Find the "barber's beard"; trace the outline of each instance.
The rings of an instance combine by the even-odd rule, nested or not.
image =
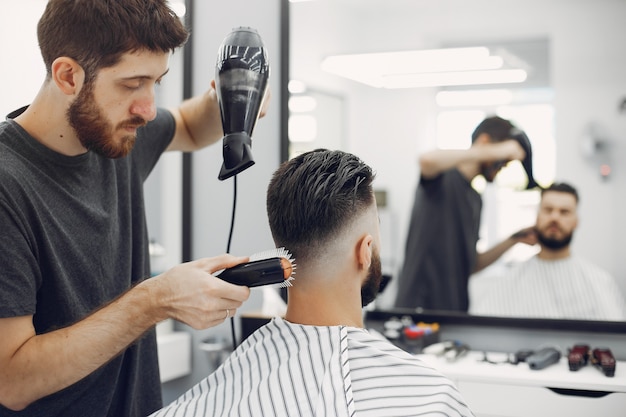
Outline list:
[[[506,165],[506,161],[497,161],[490,163],[486,163],[481,166],[481,174],[489,184],[490,183],[494,182],[496,176],[502,168]]]
[[[368,275],[362,286],[361,291],[362,307],[366,306],[376,299],[379,292],[382,279],[382,270],[380,256],[375,250],[372,254],[372,261],[368,273]]]
[[[563,237],[559,238],[550,237],[546,236],[543,232],[538,230],[537,235],[538,242],[544,247],[551,250],[559,250],[569,246],[573,237],[573,232],[564,235]]]
[[[95,101],[93,89],[93,83],[87,83],[83,87],[75,101],[70,106],[67,112],[67,116],[69,123],[75,131],[82,145],[87,149],[95,152],[105,157],[114,159],[126,156],[132,149],[136,139],[136,135],[124,135],[117,144],[113,137],[115,130],[128,126],[143,126],[147,122],[142,118],[137,116],[121,123],[114,129],[112,124],[108,122],[102,111],[97,105]]]

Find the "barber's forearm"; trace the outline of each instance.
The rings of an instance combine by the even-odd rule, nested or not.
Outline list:
[[[231,284],[211,275],[220,270],[232,267],[249,259],[225,254],[211,258],[205,258],[175,266],[154,278],[145,280],[114,301],[74,325],[48,333],[36,336],[32,324],[31,317],[0,319],[0,335],[8,333],[12,336],[0,340],[0,404],[13,409],[21,409],[38,399],[67,387],[85,377],[113,358],[155,324],[169,317],[176,319],[196,329],[204,329],[223,323],[227,316],[234,314],[251,293],[248,287]]]
[[[176,120],[177,127],[175,136],[168,150],[175,150],[188,152],[197,150],[212,144],[220,140],[223,136],[220,112],[215,90],[210,90],[203,94],[187,99],[177,109],[171,110]]]
[[[462,150],[448,149],[438,149],[422,154],[419,158],[420,172],[422,177],[429,178],[433,178],[453,168],[457,168],[462,164],[470,162],[479,162],[484,155],[474,147]]]
[[[503,255],[508,250],[515,245],[516,241],[512,238],[507,238],[501,242],[490,249],[484,252],[477,255],[477,261],[473,272],[477,272],[491,265]]]
[[[163,313],[153,306],[149,288],[140,285],[83,320],[71,326],[47,333],[30,337],[16,352],[0,372],[0,403],[11,409],[20,410],[37,400],[74,384],[100,367],[116,356],[151,327],[163,318]]]

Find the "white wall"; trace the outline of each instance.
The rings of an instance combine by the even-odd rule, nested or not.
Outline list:
[[[343,94],[349,107],[348,129],[350,149],[372,165],[378,171],[376,186],[387,188],[396,219],[395,241],[392,250],[402,257],[417,176],[416,158],[418,151],[435,147],[435,115],[438,110],[434,101],[434,90],[377,90],[342,80],[319,71],[319,64],[324,56],[342,53],[360,53],[417,48],[438,47],[441,43],[466,42],[494,39],[550,38],[551,83],[555,89],[557,160],[557,178],[576,184],[581,195],[580,213],[581,223],[573,244],[576,253],[604,266],[620,279],[626,290],[626,268],[621,261],[621,241],[626,232],[626,220],[619,216],[619,207],[625,204],[626,173],[621,163],[626,157],[626,114],[617,112],[617,106],[626,95],[626,59],[621,43],[626,37],[626,2],[619,0],[533,0],[523,1],[507,0],[495,2],[487,0],[398,1],[390,2],[371,0],[334,2],[322,0],[292,4],[292,31],[317,34],[292,40],[291,76],[319,88]],[[612,177],[605,183],[579,152],[579,139],[590,121],[600,122],[615,141]],[[412,12],[396,13],[409,4]]]
[[[30,103],[44,81],[45,73],[45,67],[38,48],[36,33],[36,27],[38,20],[44,9],[47,2],[46,0],[30,0],[18,2],[5,0],[1,0],[2,11],[0,13],[0,49],[2,53],[2,63],[0,67],[0,116],[3,120],[8,113]]]

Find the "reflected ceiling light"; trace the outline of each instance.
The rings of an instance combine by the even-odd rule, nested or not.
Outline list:
[[[293,96],[289,98],[288,105],[290,111],[296,113],[312,112],[317,106],[317,101],[313,97],[305,95],[301,95],[299,96]]]
[[[304,82],[297,80],[290,80],[288,84],[288,89],[291,94],[295,94],[304,93],[306,90],[306,85]]]
[[[527,77],[526,71],[521,69],[511,69],[507,70],[472,71],[456,72],[426,73],[394,75],[383,77],[383,87],[388,88],[407,88],[426,87],[449,86],[474,85],[511,83],[517,83],[525,81]]]
[[[492,89],[470,90],[459,90],[441,91],[436,94],[436,101],[439,106],[444,107],[498,106],[507,105],[514,103],[519,104],[540,104],[552,102],[554,94],[552,89],[548,88],[526,88],[524,89]]]
[[[489,106],[510,104],[513,99],[513,93],[511,90],[503,89],[491,89],[489,90],[478,90],[456,91],[441,91],[437,93],[436,98],[437,104],[442,107],[467,106]]]
[[[489,49],[485,47],[469,47],[428,50],[330,56],[323,60],[321,66],[322,70],[378,88],[404,88],[503,83],[524,82],[527,76],[526,72],[520,69],[501,69],[504,63],[502,57],[491,55]]]

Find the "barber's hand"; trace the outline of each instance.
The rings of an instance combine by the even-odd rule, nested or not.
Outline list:
[[[512,235],[511,238],[520,243],[524,243],[532,246],[538,243],[537,235],[536,230],[534,226],[528,227],[520,230]]]
[[[233,316],[238,308],[249,298],[250,291],[248,287],[235,285],[224,281],[211,275],[216,272],[239,264],[248,261],[248,257],[236,257],[226,254],[220,256],[202,259],[178,265],[163,273],[144,282],[150,283],[155,290],[156,296],[155,302],[164,309],[167,316],[187,324],[195,329],[205,329],[222,323],[226,319]]]
[[[271,97],[271,94],[269,86],[268,87],[265,92],[265,93],[261,107],[259,117],[260,118],[264,117],[267,113],[268,110]]]
[[[488,144],[491,146],[491,150],[493,154],[493,160],[497,161],[502,160],[508,162],[513,160],[517,160],[522,161],[526,156],[526,154],[519,142],[513,139],[505,140],[501,142],[494,143]]]

